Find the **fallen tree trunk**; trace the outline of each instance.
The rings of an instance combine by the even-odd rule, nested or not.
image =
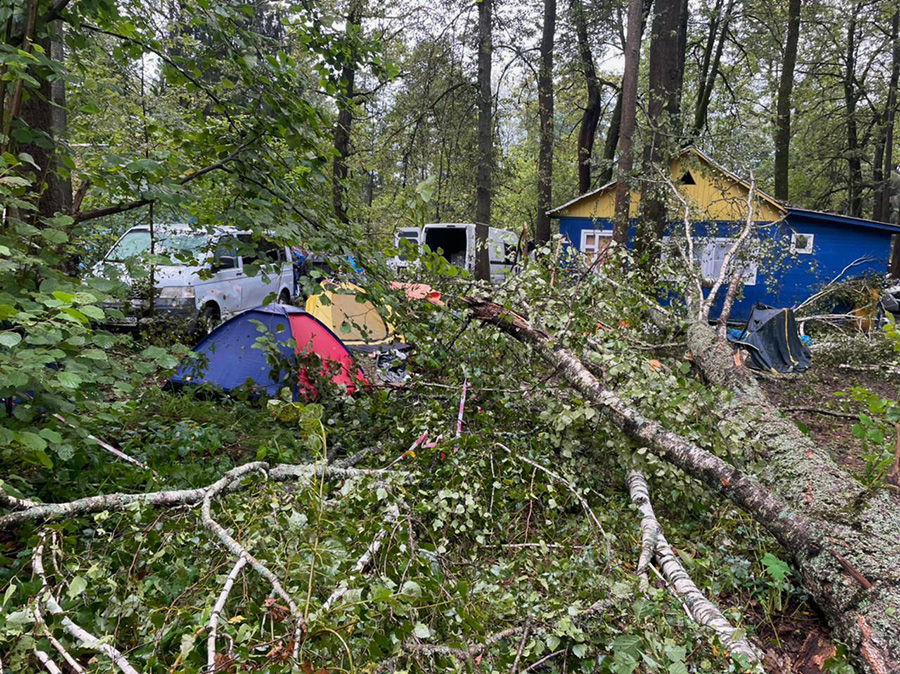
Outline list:
[[[900,671],[900,531],[900,508],[888,492],[869,490],[834,462],[830,454],[806,435],[771,402],[750,372],[734,359],[731,346],[717,338],[707,324],[695,323],[688,328],[688,343],[694,362],[708,381],[731,391],[735,395],[721,412],[730,419],[747,419],[747,438],[753,438],[753,446],[744,449],[759,455],[765,466],[759,479],[805,516],[829,524],[828,538],[840,555],[808,560],[812,570],[804,583],[821,607],[829,607],[829,618],[842,635],[854,646],[870,672],[895,672]],[[856,583],[847,579],[846,569],[853,569],[858,578]],[[863,579],[873,586],[867,591]]]
[[[788,488],[781,495],[723,460],[647,418],[598,381],[573,352],[552,340],[548,334],[531,326],[525,318],[492,302],[465,298],[477,319],[497,326],[518,339],[535,347],[574,388],[605,412],[606,416],[629,437],[642,443],[669,462],[731,500],[759,522],[792,555],[803,582],[840,637],[852,645],[864,670],[872,674],[900,674],[900,585],[895,567],[900,556],[900,542],[897,535],[899,519],[890,515],[897,508],[882,502],[883,513],[870,512],[870,516],[893,522],[894,532],[890,538],[881,533],[879,524],[853,530],[845,523],[846,515],[836,521],[821,517],[821,510],[808,508],[807,492]],[[820,457],[825,453],[806,441],[825,472],[825,480],[839,479],[836,473]],[[724,352],[713,347],[710,355],[720,367]],[[723,382],[730,378],[726,371],[720,370]],[[788,435],[787,420],[781,430]],[[789,447],[783,446],[782,453],[789,454]],[[714,342],[714,333],[704,326]]]

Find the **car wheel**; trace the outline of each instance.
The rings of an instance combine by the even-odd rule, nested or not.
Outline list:
[[[213,303],[208,303],[202,309],[198,317],[196,333],[198,337],[202,337],[208,334],[221,323],[221,314],[219,308]]]
[[[291,300],[289,292],[286,289],[281,291],[278,301],[281,304],[287,305],[291,305]]]

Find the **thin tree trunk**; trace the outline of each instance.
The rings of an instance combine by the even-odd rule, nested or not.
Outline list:
[[[629,225],[631,193],[630,184],[633,167],[633,139],[636,123],[638,72],[640,53],[642,13],[643,3],[639,0],[630,0],[625,52],[625,64],[622,85],[622,111],[619,147],[618,179],[616,187],[615,216],[613,239],[618,243],[624,245],[627,241]]]
[[[349,171],[346,161],[350,153],[351,129],[353,118],[353,99],[355,92],[356,65],[354,58],[349,58],[342,68],[341,77],[346,83],[346,90],[340,100],[338,116],[334,132],[333,141],[336,153],[333,162],[332,198],[335,215],[343,223],[349,222],[344,195]],[[353,39],[352,34],[360,29],[362,10],[362,0],[351,0],[345,31],[346,38]]]
[[[789,155],[790,149],[792,92],[798,49],[802,0],[790,0],[788,6],[788,23],[782,65],[782,70],[778,89],[776,113],[774,175],[774,197],[786,203],[789,199]]]
[[[875,165],[880,174],[880,180],[876,180],[873,213],[873,219],[877,221],[889,222],[891,217],[891,183],[893,172],[893,156],[894,124],[896,115],[898,82],[900,78],[900,10],[893,15],[891,32],[892,48],[892,66],[883,121],[882,140],[880,144],[883,155],[882,162],[875,161]]]
[[[718,74],[725,43],[734,6],[736,0],[730,0],[722,16],[717,18],[710,28],[711,32],[707,45],[708,49],[712,51],[712,44],[716,43],[714,51],[704,53],[703,78],[700,82],[691,135],[692,139],[699,136],[706,127],[711,96]],[[719,39],[715,40],[714,30],[718,30],[717,35]],[[717,7],[721,7],[721,2]]]
[[[478,125],[477,129],[478,147],[478,162],[476,184],[476,238],[475,275],[478,280],[490,281],[490,268],[488,246],[488,235],[491,221],[492,181],[493,158],[491,70],[492,52],[492,8],[493,0],[480,0],[478,7]]]
[[[540,246],[548,242],[551,235],[551,224],[548,212],[552,206],[552,179],[554,148],[554,128],[553,55],[556,24],[556,0],[544,0],[544,12],[542,38],[540,49],[540,65],[538,85],[538,98],[540,122],[539,161],[538,162],[538,210],[536,222],[535,245]]]
[[[617,95],[616,102],[607,133],[604,146],[603,161],[603,168],[599,180],[600,184],[605,184],[611,181],[613,176],[614,164],[615,156],[619,140],[622,109],[622,92],[620,88]]]
[[[602,109],[601,87],[597,76],[589,41],[587,24],[582,0],[572,0],[572,16],[577,39],[580,63],[587,87],[587,101],[583,112],[579,130],[577,153],[579,193],[584,194],[591,189],[591,161],[593,147]],[[618,125],[613,114],[616,127],[616,142],[618,139]],[[616,109],[621,113],[621,107],[619,102]],[[616,150],[613,145],[613,155]]]
[[[847,187],[848,204],[847,209],[850,216],[862,217],[862,200],[861,193],[862,173],[856,114],[856,106],[858,95],[855,86],[855,70],[857,18],[862,6],[858,3],[849,17],[847,31],[846,65],[843,84],[845,104],[847,144],[846,149],[846,155],[848,164]]]
[[[680,40],[684,0],[657,0],[651,32],[648,116],[652,129],[651,141],[645,146],[644,159],[645,176],[654,176],[656,167],[668,173],[668,163],[677,150],[677,139],[679,135],[680,91],[683,74],[679,72],[679,66],[685,62],[679,53],[684,47]],[[640,212],[637,237],[635,244],[638,252],[645,257],[645,267],[651,267],[654,259],[658,256],[656,243],[663,235],[666,222],[666,196],[660,188],[652,183],[644,182],[641,189]]]

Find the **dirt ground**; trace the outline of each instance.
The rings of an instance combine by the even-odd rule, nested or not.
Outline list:
[[[864,462],[860,456],[862,449],[860,441],[852,436],[852,429],[858,413],[866,411],[863,404],[855,401],[849,395],[841,396],[836,394],[848,392],[852,387],[862,387],[884,398],[897,399],[900,388],[900,373],[887,367],[873,370],[868,366],[846,366],[842,364],[817,364],[814,354],[813,366],[806,373],[779,377],[767,377],[759,381],[771,400],[789,417],[806,427],[810,436],[830,451],[837,462],[853,474],[863,470]]]

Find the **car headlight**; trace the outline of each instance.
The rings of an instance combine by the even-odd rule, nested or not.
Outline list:
[[[174,286],[172,287],[164,287],[159,289],[159,299],[195,299],[195,290],[194,286]]]

